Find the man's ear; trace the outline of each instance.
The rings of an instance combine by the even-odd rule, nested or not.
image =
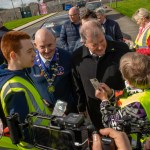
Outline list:
[[[84,47],[88,47],[86,43],[87,42],[83,42],[83,44],[86,46]]]
[[[11,51],[10,54],[10,59],[16,60],[16,53],[13,51]]]
[[[36,45],[37,46],[35,42],[33,42],[33,45],[36,49]]]

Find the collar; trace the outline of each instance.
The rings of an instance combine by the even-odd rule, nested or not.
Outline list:
[[[55,52],[52,58],[48,60],[43,57],[39,52],[39,55],[40,57],[44,64],[46,61],[51,61],[49,62],[54,61],[56,61],[57,57],[56,59],[56,49]]]
[[[93,54],[91,50],[89,49],[90,54],[92,55],[96,55],[94,54]]]
[[[104,20],[102,24],[105,24],[106,20],[106,18],[104,18]]]
[[[86,57],[92,57],[88,48],[84,45],[82,46],[83,50],[82,56],[83,58]]]
[[[39,53],[39,55],[41,59],[43,62],[44,63],[46,63],[47,60]],[[49,60],[47,61],[50,61],[52,60],[52,58]]]
[[[89,48],[90,55],[95,56],[97,56],[97,55],[93,53],[92,52]],[[102,57],[100,56],[98,56],[98,57]]]
[[[107,55],[109,53],[113,53],[117,50],[114,48],[112,41],[113,43],[113,41],[106,40],[107,46],[105,52],[105,54],[103,56]],[[85,57],[92,57],[92,53],[93,54],[84,44],[83,47],[83,51],[82,55],[83,59]],[[102,57],[101,55],[100,57]]]

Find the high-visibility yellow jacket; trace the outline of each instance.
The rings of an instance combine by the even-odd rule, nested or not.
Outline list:
[[[34,112],[43,113],[50,115],[51,113],[51,112],[47,106],[45,104],[38,92],[32,83],[31,83],[25,79],[21,77],[15,76],[14,77],[8,80],[3,86],[1,91],[1,95],[0,95],[2,107],[4,112],[5,116],[8,116],[9,114],[7,106],[7,101],[12,93],[20,92],[24,92],[25,94],[26,100],[28,107],[29,112],[28,113]],[[21,102],[21,99],[20,100]]]
[[[130,104],[135,102],[139,102],[143,107],[146,113],[149,120],[150,122],[150,108],[149,110],[150,104],[150,90],[146,90],[146,91],[140,93],[132,94],[134,95],[127,97],[129,98],[122,98],[118,101],[121,103],[120,107],[122,108]]]
[[[135,41],[135,48],[141,48],[148,47],[148,45],[147,41],[150,36],[150,25],[148,25],[145,29],[140,36],[138,35]]]

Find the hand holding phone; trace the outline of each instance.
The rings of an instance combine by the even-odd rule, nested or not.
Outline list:
[[[91,79],[90,80],[91,84],[92,84],[96,91],[97,88],[98,90],[99,85],[99,81],[95,78]]]
[[[105,100],[109,98],[108,97],[106,90],[105,92],[105,88],[104,90],[100,85],[99,81],[95,78],[91,79],[90,80],[91,84],[92,84],[96,91],[95,94],[96,97],[101,100]]]

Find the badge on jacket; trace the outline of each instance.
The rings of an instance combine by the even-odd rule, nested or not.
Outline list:
[[[64,74],[64,67],[60,66],[58,66],[57,69],[57,75],[59,76]]]

